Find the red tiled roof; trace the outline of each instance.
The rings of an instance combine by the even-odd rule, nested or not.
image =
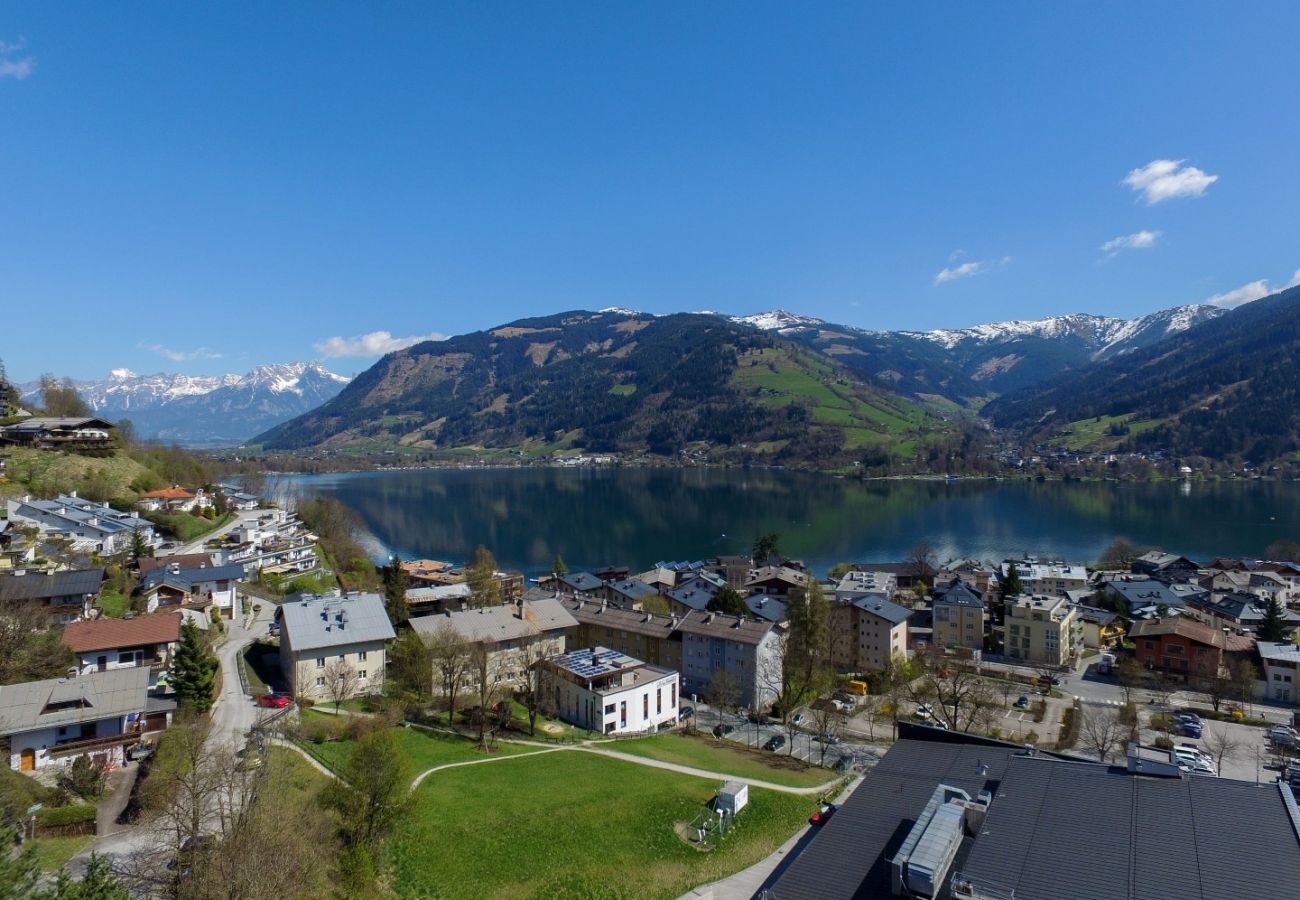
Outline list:
[[[148,492],[142,495],[142,499],[193,499],[195,495],[178,486],[171,487]]]
[[[76,653],[107,649],[175,642],[179,640],[182,615],[178,612],[168,612],[128,619],[104,618],[74,622],[65,625],[62,641]]]

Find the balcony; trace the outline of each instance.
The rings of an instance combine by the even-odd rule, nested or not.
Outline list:
[[[139,733],[134,732],[109,736],[76,740],[58,743],[47,751],[51,757],[59,757],[96,751],[138,741],[140,737]]]

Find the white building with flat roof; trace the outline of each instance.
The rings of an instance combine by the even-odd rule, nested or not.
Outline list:
[[[575,650],[547,661],[542,684],[542,695],[551,712],[573,725],[605,734],[647,732],[677,721],[679,682],[677,672],[657,667],[604,647],[592,647]]]

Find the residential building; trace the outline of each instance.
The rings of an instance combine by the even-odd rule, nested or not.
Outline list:
[[[895,656],[907,657],[908,623],[912,610],[877,596],[865,595],[846,600],[836,600],[830,606],[830,636],[832,665],[840,672],[849,673],[878,672],[887,670]]]
[[[141,666],[90,672],[63,679],[53,679],[0,686],[0,750],[10,767],[25,772],[71,763],[76,757],[86,755],[109,766],[122,762],[124,746],[138,741],[142,731],[148,730],[149,669]],[[165,728],[169,717],[165,712],[153,720]]]
[[[1194,580],[1198,576],[1199,568],[1197,563],[1184,556],[1158,551],[1150,551],[1133,560],[1130,567],[1132,572],[1167,582]]]
[[[1134,624],[1129,635],[1135,646],[1135,655],[1138,662],[1147,669],[1156,669],[1188,679],[1214,678],[1220,673],[1225,645],[1225,636],[1221,630],[1184,616],[1141,621]]]
[[[794,590],[802,589],[805,584],[807,577],[802,571],[786,566],[772,566],[761,567],[751,570],[744,586],[744,593],[761,593],[771,596],[786,597]]]
[[[462,581],[456,583],[432,585],[427,583],[417,587],[410,588],[405,592],[409,613],[413,617],[442,614],[447,611],[468,608],[472,597],[472,591],[468,583]]]
[[[692,695],[708,696],[716,671],[726,671],[732,676],[738,689],[737,704],[749,708],[765,708],[774,700],[781,680],[783,626],[745,616],[734,616],[708,612],[694,613],[683,618],[676,627],[681,635],[681,678],[683,690]]]
[[[1084,648],[1084,627],[1076,607],[1063,598],[1021,595],[1004,599],[1004,637],[1005,655],[1014,660],[1022,660],[1035,665],[1063,666],[1078,656]]]
[[[38,500],[26,497],[6,501],[9,520],[20,525],[36,527],[43,536],[69,541],[73,549],[107,555],[129,551],[138,532],[146,545],[152,547],[158,543],[153,525],[135,512],[125,513],[106,505],[80,498],[75,493],[62,495],[53,500]]]
[[[682,637],[677,628],[685,616],[627,608],[601,601],[562,598],[563,606],[577,622],[577,626],[567,640],[567,645],[578,647],[603,646],[671,671],[680,671],[682,663]]]
[[[1172,612],[1181,613],[1189,603],[1208,596],[1208,591],[1196,584],[1181,583],[1169,584],[1143,576],[1125,576],[1104,583],[1102,590],[1103,595],[1123,602],[1130,619],[1162,617]]]
[[[1122,764],[1112,765],[901,721],[897,741],[826,824],[810,831],[802,850],[791,854],[766,887],[772,900],[817,900],[927,896],[971,900],[1088,900],[1141,897],[1210,900],[1287,900],[1295,896],[1294,873],[1300,865],[1300,823],[1289,787],[1181,773],[1166,753],[1160,758],[1138,747]]]
[[[684,576],[676,586],[663,592],[670,605],[670,612],[685,615],[691,612],[703,612],[716,594],[725,584],[721,577],[710,573]]]
[[[454,611],[448,610],[439,615],[411,618],[409,624],[425,643],[431,643],[442,629],[450,628],[470,644],[482,644],[487,651],[490,676],[493,684],[505,684],[513,688],[525,686],[530,666],[543,659],[559,656],[565,652],[567,632],[577,628],[578,623],[555,596],[536,599],[522,599],[513,603]]]
[[[0,444],[7,443],[41,449],[100,449],[111,446],[111,429],[115,428],[112,422],[95,417],[33,417],[9,426],[0,426]]]
[[[574,650],[546,661],[542,684],[542,695],[548,711],[576,726],[604,734],[617,734],[654,731],[662,726],[676,723],[678,714],[678,673],[649,664],[607,648],[598,646]]]
[[[737,590],[743,592],[744,585],[750,576],[753,565],[753,561],[747,556],[732,555],[715,558],[704,565],[706,570],[723,578],[728,585]]]
[[[335,678],[346,669],[355,674],[355,685],[348,696],[379,694],[383,692],[386,661],[386,644],[396,636],[386,613],[382,595],[335,592],[324,596],[305,594],[286,600],[275,613],[280,627],[280,665],[291,694],[318,702],[333,698],[327,679]]]
[[[1090,649],[1103,649],[1113,647],[1121,641],[1125,632],[1123,621],[1115,612],[1079,604],[1075,604],[1079,620],[1082,624],[1083,646]]]
[[[606,581],[602,587],[596,591],[598,597],[620,605],[636,605],[645,603],[655,605],[664,605],[658,592],[654,588],[637,578],[625,578],[620,580]]]
[[[1018,572],[1021,584],[1021,593],[1027,594],[1065,598],[1068,591],[1086,588],[1088,584],[1088,576],[1086,567],[1066,563],[1062,561],[1042,561],[1035,558],[1028,558],[1020,560],[1005,560],[1001,568],[1001,580],[1004,585],[1013,566]]]
[[[145,573],[137,589],[138,594],[144,598],[146,611],[151,612],[172,607],[212,607],[224,618],[232,618],[236,608],[238,582],[246,576],[244,566],[237,564],[184,568],[177,564],[169,564],[153,568]]]
[[[177,485],[173,486],[144,493],[140,498],[137,505],[146,511],[171,513],[186,512],[213,507],[213,498],[201,488],[191,492]]]
[[[39,572],[18,569],[11,574],[0,574],[0,602],[19,602],[36,606],[44,613],[50,625],[64,624],[88,617],[94,602],[98,599],[105,576],[105,568],[99,567],[69,571]]]
[[[1266,614],[1267,603],[1253,594],[1236,592],[1224,592],[1211,594],[1202,594],[1187,603],[1187,611],[1199,620],[1217,628],[1225,628],[1240,633],[1254,632],[1261,626]],[[1300,615],[1294,610],[1283,608],[1282,615],[1286,628],[1291,631],[1300,626]]]
[[[564,596],[574,597],[582,599],[600,599],[605,583],[589,572],[571,572],[557,577],[549,577],[538,580],[539,587],[557,591]]]
[[[180,637],[182,613],[173,611],[127,619],[101,618],[70,623],[64,626],[63,643],[73,651],[78,674],[122,668],[143,667],[150,671],[149,684],[153,688],[160,673],[168,666]]]
[[[1256,645],[1262,664],[1265,687],[1265,699],[1291,703],[1300,701],[1300,646],[1292,642],[1258,642]]]
[[[17,569],[27,569],[35,563],[37,556],[36,541],[14,522],[6,522],[0,529],[0,572],[11,572]]]
[[[866,594],[877,595],[890,600],[898,588],[898,579],[894,573],[884,572],[851,570],[844,575],[835,586],[834,591],[837,600],[847,601]]]
[[[938,586],[934,589],[932,604],[932,638],[935,647],[943,649],[983,650],[987,612],[983,597],[965,582],[959,580],[945,586]]]
[[[773,596],[762,594],[755,594],[744,598],[745,605],[755,618],[775,623],[785,622],[787,618],[788,604],[783,600]]]

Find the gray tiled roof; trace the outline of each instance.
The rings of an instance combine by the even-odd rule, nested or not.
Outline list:
[[[649,585],[637,578],[629,578],[609,584],[610,589],[632,600],[638,600],[643,597],[657,595],[657,591]]]
[[[945,587],[936,587],[933,592],[935,606],[942,605],[979,608],[984,605],[982,596],[963,581],[959,580]]]
[[[140,589],[146,591],[166,582],[190,590],[194,584],[218,581],[242,580],[247,576],[243,566],[239,564],[224,565],[193,568],[181,568],[177,571],[172,571],[170,566],[163,565],[150,570],[141,582]]]
[[[744,602],[754,616],[761,619],[772,622],[783,622],[787,617],[788,604],[779,598],[761,594],[755,594],[744,598]]]
[[[31,600],[67,596],[77,596],[99,593],[106,571],[102,568],[94,568],[50,573],[29,573],[22,575],[0,575],[0,600]]]
[[[90,673],[66,679],[51,679],[17,684],[0,687],[0,735],[15,734],[42,728],[96,721],[142,711],[146,705],[150,672],[148,667],[140,666]],[[82,705],[45,712],[49,703],[80,701]]]
[[[439,615],[414,617],[410,621],[411,627],[422,636],[431,636],[447,625],[452,627],[468,641],[494,643],[521,639],[532,635],[578,627],[578,622],[565,608],[559,599],[547,598],[533,601],[523,601],[524,618],[518,616],[519,607],[512,603],[461,611],[452,611]]]
[[[562,603],[578,624],[607,627],[653,637],[670,638],[684,619],[683,617],[621,607],[615,604],[605,604],[599,601],[564,599]]]
[[[773,629],[774,623],[758,619],[707,612],[703,613],[692,613],[681,620],[677,629],[685,634],[724,639],[747,644],[759,644]]]
[[[704,610],[720,589],[717,584],[709,580],[693,578],[684,584],[665,592],[665,596],[674,601],[695,610]]]
[[[377,594],[350,594],[319,597],[305,595],[300,599],[285,602],[280,608],[281,623],[295,652],[337,646],[391,640],[396,636],[384,607],[383,598]],[[339,613],[343,613],[345,621],[339,622]]]
[[[579,592],[589,592],[599,589],[605,583],[590,573],[584,572],[571,572],[559,577],[560,582],[571,590]]]
[[[912,613],[911,609],[902,606],[891,601],[872,597],[865,597],[854,600],[853,605],[869,613],[879,617],[896,625],[908,620]]]

